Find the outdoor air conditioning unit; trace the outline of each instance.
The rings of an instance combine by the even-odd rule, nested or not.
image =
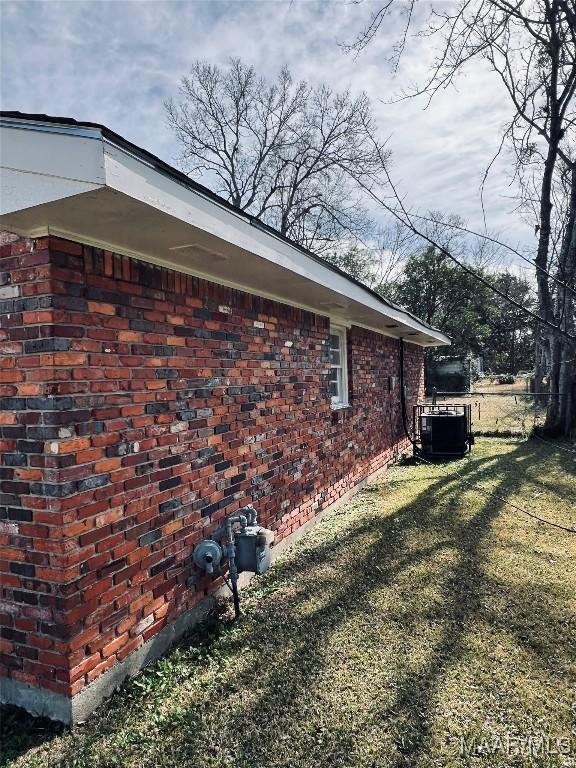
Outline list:
[[[435,457],[464,456],[469,450],[473,442],[471,431],[471,406],[466,404],[457,404],[427,405],[419,404],[414,407],[414,424],[420,445],[419,449],[422,456]]]

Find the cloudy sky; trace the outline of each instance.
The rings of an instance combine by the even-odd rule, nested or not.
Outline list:
[[[339,43],[351,41],[369,17],[370,3],[263,0],[130,0],[0,1],[1,57],[1,108],[68,116],[103,124],[169,162],[174,162],[178,151],[163,114],[163,101],[177,94],[178,81],[196,57],[224,65],[229,56],[239,56],[263,73],[273,73],[286,62],[296,78],[305,78],[314,84],[325,82],[337,89],[365,90],[372,99],[382,136],[388,137],[393,156],[392,176],[409,203],[420,210],[439,209],[463,216],[471,228],[482,229],[483,223],[479,189],[483,172],[498,147],[500,129],[510,110],[494,76],[478,64],[459,81],[457,89],[441,92],[428,109],[420,99],[389,104],[401,88],[423,79],[432,51],[418,40],[411,41],[398,74],[393,76],[385,60],[395,37],[393,28],[383,29],[367,51],[357,58],[344,53]],[[533,246],[531,230],[515,214],[514,186],[510,186],[509,166],[505,156],[496,164],[484,193],[488,228],[513,245]]]

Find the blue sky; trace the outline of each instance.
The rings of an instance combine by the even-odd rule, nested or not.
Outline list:
[[[394,39],[393,30],[383,30],[368,50],[357,59],[344,53],[338,42],[349,41],[368,17],[371,0],[359,5],[346,2],[314,2],[310,0],[238,0],[234,2],[193,0],[82,0],[22,2],[0,2],[2,108],[61,115],[102,123],[169,162],[174,162],[178,151],[164,118],[163,101],[177,94],[178,82],[195,57],[224,65],[229,56],[239,56],[263,73],[273,73],[286,62],[295,76],[316,83],[325,82],[337,89],[365,90],[372,99],[382,136],[388,136],[393,156],[392,175],[408,202],[422,211],[432,208],[462,215],[472,228],[483,228],[479,188],[484,170],[498,147],[500,129],[510,111],[495,76],[477,64],[459,81],[457,89],[441,92],[427,109],[421,100],[386,103],[404,86],[423,79],[432,51],[417,39],[411,42],[398,75],[393,76],[386,64],[386,55]],[[515,214],[515,187],[510,185],[509,159],[504,157],[496,163],[484,193],[488,227],[512,245],[533,246],[532,230]]]

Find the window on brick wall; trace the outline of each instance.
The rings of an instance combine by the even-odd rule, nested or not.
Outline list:
[[[331,325],[329,338],[330,356],[330,389],[331,403],[333,408],[339,408],[348,405],[347,351],[346,338],[346,329],[335,325]]]

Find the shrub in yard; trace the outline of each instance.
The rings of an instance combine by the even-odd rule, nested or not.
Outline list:
[[[515,378],[513,375],[509,374],[505,374],[498,376],[497,383],[501,385],[505,385],[514,384],[515,382]]]

